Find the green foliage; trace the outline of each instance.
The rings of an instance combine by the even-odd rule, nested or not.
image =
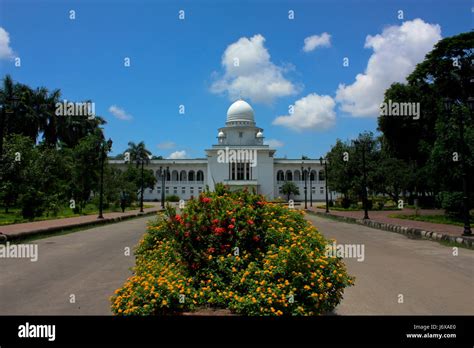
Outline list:
[[[289,201],[292,194],[295,195],[299,195],[300,193],[299,189],[294,182],[290,181],[286,181],[282,186],[281,188],[281,192],[287,196],[287,201]]]
[[[440,202],[441,206],[445,211],[447,216],[454,217],[458,217],[458,218],[462,216],[463,208],[463,192],[449,192],[443,191],[438,194],[438,199]]]
[[[180,201],[180,197],[176,195],[170,195],[166,196],[165,200],[168,202],[178,202]]]
[[[230,310],[241,315],[316,315],[330,312],[341,300],[345,287],[352,285],[354,279],[347,275],[342,259],[327,256],[325,252],[329,242],[304,218],[304,213],[266,202],[262,196],[243,191],[214,193],[207,192],[188,202],[180,216],[172,207],[167,208],[168,217],[161,217],[148,227],[148,232],[138,247],[134,274],[111,298],[113,313],[121,315],[138,315],[171,314],[193,310],[201,306],[209,305]]]

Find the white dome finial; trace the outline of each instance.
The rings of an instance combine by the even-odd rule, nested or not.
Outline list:
[[[246,124],[250,124],[255,125],[254,116],[254,111],[252,107],[245,101],[240,99],[234,102],[229,108],[227,112],[227,123],[237,123],[242,122]]]

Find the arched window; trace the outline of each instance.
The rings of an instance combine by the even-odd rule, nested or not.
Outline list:
[[[195,172],[192,170],[188,172],[188,181],[193,182],[194,182],[195,178]]]
[[[324,170],[320,170],[319,173],[319,181],[325,181],[325,175]]]
[[[310,176],[310,180],[312,181],[316,181],[317,179],[317,172],[315,170],[311,170]]]
[[[162,178],[160,174],[160,170],[157,170],[156,172],[156,176],[157,182],[161,182]]]
[[[174,182],[178,181],[178,173],[175,169],[174,171],[173,169],[171,177]]]
[[[179,180],[183,182],[183,181],[187,181],[187,176],[186,171],[182,170],[180,173],[180,178]]]
[[[166,172],[166,181],[171,181],[171,173],[168,169]]]
[[[280,169],[277,173],[277,181],[284,181],[284,172],[281,170]]]
[[[287,170],[286,173],[286,181],[293,181],[293,175],[291,171],[289,170]]]
[[[295,170],[294,173],[294,181],[301,181],[302,179],[300,173],[300,171],[299,170]]]
[[[196,180],[199,181],[204,181],[204,175],[202,171],[200,169],[198,172],[197,170],[197,175],[195,176],[197,176]]]

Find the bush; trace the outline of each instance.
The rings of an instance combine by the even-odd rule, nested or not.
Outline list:
[[[178,202],[180,201],[180,197],[176,195],[168,195],[170,196],[166,196],[165,201],[170,202]]]
[[[353,203],[350,198],[346,197],[342,197],[344,198],[338,198],[336,201],[336,206],[339,207],[346,209],[350,208]]]
[[[442,208],[444,209],[447,216],[458,218],[462,216],[463,208],[463,192],[449,192],[445,191],[438,194],[438,199]]]
[[[148,231],[136,250],[137,255],[135,273],[111,298],[113,313],[122,315],[175,314],[209,304],[216,307],[229,309],[235,313],[243,315],[315,315],[332,311],[341,300],[345,287],[352,285],[353,279],[347,273],[341,259],[326,256],[325,251],[329,242],[304,218],[304,213],[266,202],[262,196],[240,191],[232,192],[224,191],[221,195],[211,192],[202,193],[199,198],[188,201],[180,216],[173,207],[167,206],[167,216],[163,216],[148,227]]]

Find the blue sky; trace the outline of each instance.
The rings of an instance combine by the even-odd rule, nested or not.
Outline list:
[[[4,31],[0,37],[0,60],[2,76],[7,72],[15,80],[34,87],[61,88],[63,98],[74,101],[90,99],[96,104],[96,113],[107,119],[106,136],[114,139],[113,154],[124,151],[128,141],[143,141],[155,155],[171,156],[204,157],[204,150],[216,142],[217,128],[224,126],[227,109],[235,97],[236,89],[254,108],[257,125],[265,129],[264,134],[277,148],[277,157],[299,157],[303,154],[312,157],[323,155],[338,138],[346,140],[365,130],[375,131],[378,123],[373,109],[388,84],[403,79],[438,39],[470,30],[472,26],[471,1],[465,1],[207,1],[1,1],[0,6],[0,26]],[[231,58],[236,51],[240,58],[240,66],[233,70],[226,58]],[[121,119],[110,110],[122,110],[130,119]],[[124,57],[130,57],[131,67],[124,67]],[[185,10],[185,20],[178,19],[179,10]],[[21,67],[15,67],[15,57],[21,57]],[[343,57],[349,57],[349,66],[343,67]],[[289,105],[295,105],[295,114],[289,115]],[[185,105],[185,114],[179,114],[180,104]],[[74,10],[76,19],[70,20],[70,10]],[[290,9],[294,11],[294,19],[288,19]],[[326,41],[321,39],[323,32],[330,36]],[[355,82],[357,74],[362,74],[360,82]],[[403,19],[399,19],[399,10],[403,10]],[[305,52],[305,37],[308,44]]]

